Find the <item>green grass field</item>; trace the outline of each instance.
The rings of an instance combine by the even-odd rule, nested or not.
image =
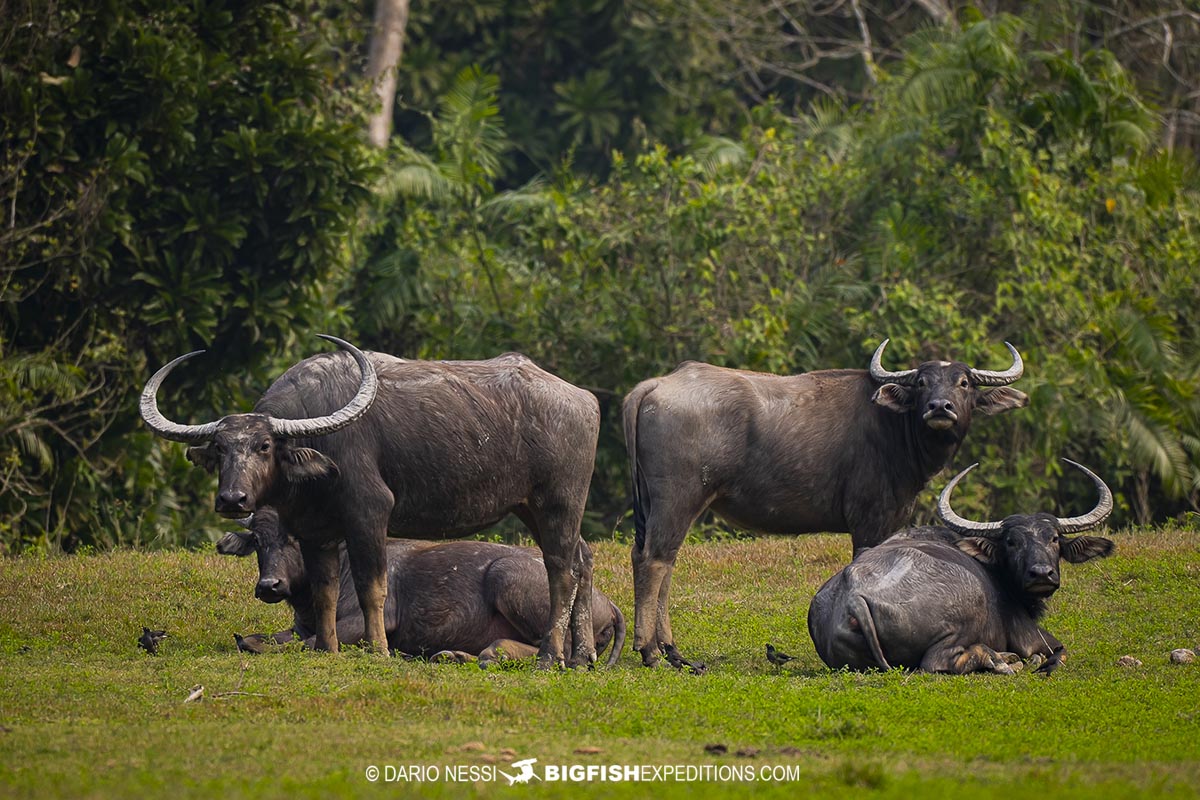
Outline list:
[[[256,565],[206,552],[135,553],[0,560],[0,797],[481,796],[743,796],[748,783],[762,796],[874,797],[1195,796],[1200,792],[1200,664],[1169,664],[1170,649],[1200,646],[1200,540],[1193,531],[1165,530],[1114,534],[1119,550],[1112,559],[1064,567],[1064,584],[1045,623],[1069,648],[1068,663],[1052,676],[950,676],[834,673],[822,666],[806,633],[806,610],[813,592],[849,555],[848,536],[814,536],[686,545],[674,575],[673,621],[683,654],[710,663],[703,677],[644,667],[629,648],[616,668],[544,673],[518,662],[493,670],[380,658],[353,649],[338,655],[288,651],[250,658],[236,652],[231,634],[283,629],[291,622],[286,607],[260,604],[251,595]],[[535,757],[539,776],[552,766],[647,767],[643,781],[540,781],[512,787],[496,771]],[[632,592],[626,545],[596,544],[597,583],[631,616]],[[134,645],[143,625],[171,632],[156,658]],[[798,659],[779,672],[762,655],[768,640]],[[1114,665],[1126,653],[1145,662],[1132,670]],[[387,776],[405,780],[366,780],[371,765]],[[205,687],[202,700],[184,703],[195,685]]]

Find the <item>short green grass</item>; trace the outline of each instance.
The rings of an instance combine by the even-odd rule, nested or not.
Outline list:
[[[353,650],[336,655],[291,651],[250,658],[236,652],[231,634],[281,629],[290,622],[286,607],[258,604],[251,595],[255,565],[205,552],[132,553],[0,560],[0,797],[114,797],[549,796],[742,796],[744,781],[548,782],[512,787],[494,772],[524,758],[537,758],[539,771],[549,765],[695,766],[754,774],[757,794],[781,797],[1025,797],[1055,793],[1071,797],[1196,796],[1200,786],[1200,666],[1168,663],[1171,648],[1200,646],[1200,539],[1185,530],[1116,533],[1117,555],[1104,561],[1070,566],[1046,624],[1070,648],[1068,663],[1052,676],[933,676],[901,673],[848,674],[824,669],[806,635],[806,610],[814,590],[850,555],[847,536],[814,536],[686,545],[675,573],[673,615],[677,640],[685,655],[711,664],[703,677],[643,667],[629,648],[616,668],[544,674],[522,663],[494,669],[388,660]],[[630,614],[632,595],[627,546],[596,543],[597,584]],[[367,782],[365,771],[369,766],[439,768],[436,782]],[[171,632],[157,657],[134,645],[143,625]],[[797,658],[779,671],[763,657],[768,640]],[[495,780],[447,782],[445,771],[452,766]],[[1114,665],[1126,653],[1145,662],[1133,670]],[[204,686],[203,700],[183,703],[194,685]]]

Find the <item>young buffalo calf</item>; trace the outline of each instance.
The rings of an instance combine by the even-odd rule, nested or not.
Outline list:
[[[941,493],[937,512],[947,527],[919,527],[899,531],[877,546],[864,551],[820,588],[809,607],[808,626],[818,654],[829,667],[857,669],[903,667],[933,672],[966,673],[978,670],[1012,674],[1011,662],[1033,658],[1046,673],[1060,665],[1066,656],[1063,644],[1039,625],[1048,598],[1059,588],[1059,559],[1077,563],[1109,555],[1115,546],[1108,538],[1068,535],[1098,526],[1112,510],[1112,495],[1100,478],[1076,463],[1095,483],[1101,496],[1096,508],[1084,516],[1064,519],[1043,513],[1010,516],[999,522],[981,523],[963,519],[951,510],[949,498],[955,486],[975,465],[958,474]]]
[[[390,538],[387,543],[387,594],[383,619],[390,649],[423,656],[447,653],[456,660],[473,660],[477,653],[482,666],[499,657],[518,658],[537,655],[541,632],[546,630],[550,611],[547,571],[536,550],[492,543],[460,541],[432,544]],[[283,643],[297,639],[312,648],[316,631],[311,589],[298,542],[283,529],[273,508],[260,508],[248,522],[248,531],[227,533],[216,546],[220,554],[241,556],[257,553],[260,573],[254,596],[267,603],[286,601],[294,608],[294,628],[271,635],[259,634],[242,639],[243,647],[256,650],[265,642]],[[623,648],[627,623],[617,606],[597,590],[592,591],[592,616],[597,653],[613,642],[608,664],[615,664]],[[344,547],[340,555],[340,597],[337,609],[338,641],[354,643],[364,639],[365,628]]]

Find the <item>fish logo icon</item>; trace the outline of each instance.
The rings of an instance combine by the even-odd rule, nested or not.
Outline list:
[[[519,770],[516,775],[511,775],[501,770],[496,770],[508,780],[510,786],[520,783],[523,784],[528,783],[534,778],[541,779],[534,772],[532,765],[538,762],[536,758],[528,758],[512,763],[512,767]]]

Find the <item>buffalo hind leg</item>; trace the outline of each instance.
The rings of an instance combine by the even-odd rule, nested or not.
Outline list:
[[[301,549],[304,566],[310,582],[316,627],[315,649],[337,652],[339,644],[337,635],[336,620],[339,591],[339,556],[337,547],[325,547],[302,540]]]
[[[481,668],[485,668],[491,664],[500,661],[522,659],[538,655],[538,648],[530,644],[510,639],[500,639],[490,644],[478,655],[478,663]]]
[[[689,660],[684,658],[675,645],[670,621],[669,594],[674,566],[673,562],[668,569],[660,587],[656,622],[658,643],[664,656],[672,667],[698,674],[704,673],[708,667],[702,662]]]
[[[566,648],[568,632],[572,626],[572,618],[581,572],[585,566],[580,561],[580,545],[579,526],[583,511],[573,514],[560,504],[557,508],[544,507],[535,512],[527,506],[519,507],[515,513],[526,524],[541,549],[548,580],[549,596],[549,615],[546,629],[542,633],[537,665],[540,670],[566,665]],[[584,646],[594,640],[589,625]],[[595,657],[593,643],[591,659]],[[576,525],[570,526],[573,518]]]
[[[597,659],[592,616],[593,570],[593,558],[589,545],[580,538],[576,556],[574,572],[576,579],[576,589],[571,614],[571,655],[567,666],[594,668]]]
[[[658,663],[660,655],[665,655],[672,666],[702,673],[704,664],[685,660],[675,646],[670,622],[669,597],[671,578],[679,549],[692,523],[711,502],[711,498],[687,498],[673,502],[655,498],[650,501],[643,539],[632,546],[631,556],[634,576],[635,628],[634,647],[641,654],[644,666],[651,667]]]

